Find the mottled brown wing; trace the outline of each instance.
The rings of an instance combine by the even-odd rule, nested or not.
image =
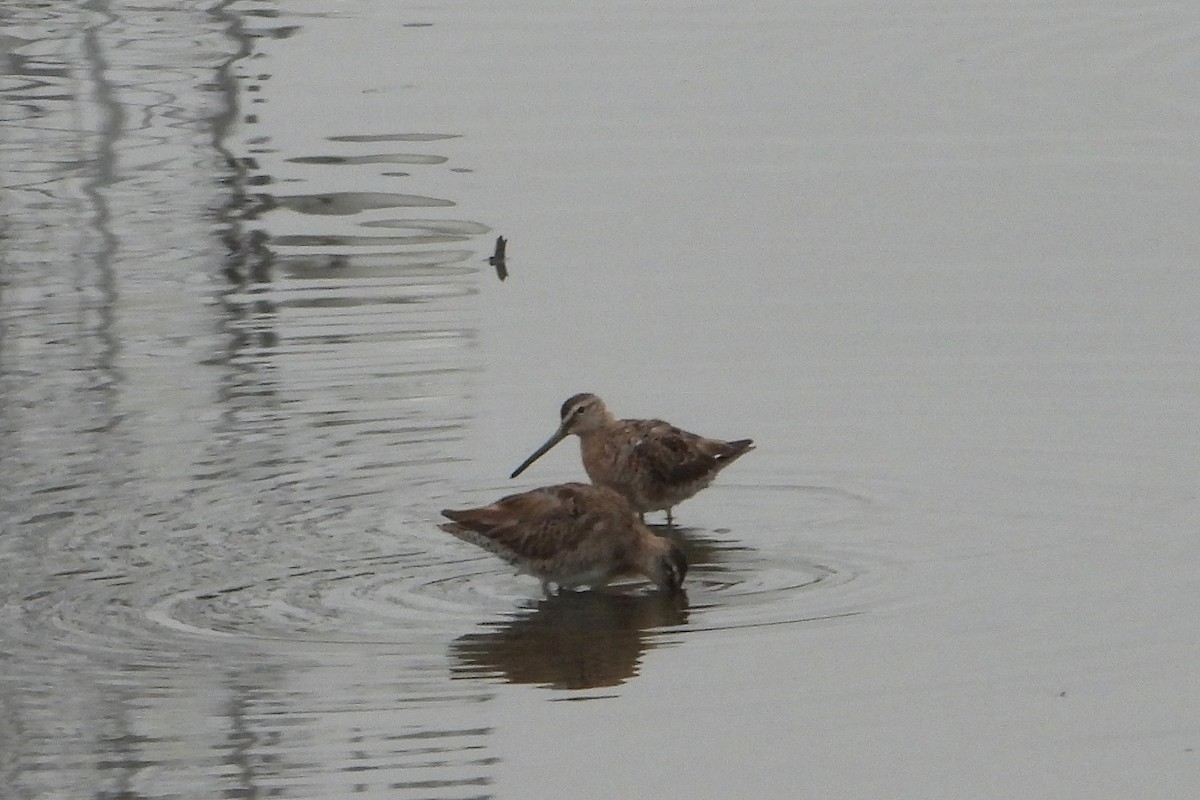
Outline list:
[[[460,511],[444,510],[442,514],[454,521],[454,525],[442,526],[445,530],[495,553],[511,563],[545,560],[561,556],[577,547],[598,520],[589,518],[598,515],[588,508],[596,501],[596,487],[579,484],[562,484],[506,497],[488,506]]]
[[[665,485],[677,485],[691,483],[715,472],[718,464],[718,455],[722,455],[720,443],[680,429],[661,420],[644,420],[637,426],[638,438],[631,455],[652,479]]]

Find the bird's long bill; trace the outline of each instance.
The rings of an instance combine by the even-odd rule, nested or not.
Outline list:
[[[566,437],[566,432],[560,428],[550,438],[511,473],[510,479],[518,476],[534,462]]]

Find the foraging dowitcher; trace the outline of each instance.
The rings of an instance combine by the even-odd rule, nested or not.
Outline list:
[[[543,591],[549,594],[549,583],[557,584],[560,589],[582,586],[600,587],[625,574],[641,574],[669,592],[679,590],[687,570],[685,554],[675,542],[654,533],[641,522],[624,497],[609,488],[578,483],[567,483],[507,496],[487,506],[463,510],[442,510],[442,514],[453,522],[441,525],[444,530],[493,552],[526,573],[541,579]]]
[[[570,398],[561,407],[561,422],[558,430],[510,475],[513,479],[570,433],[580,436],[583,467],[594,484],[615,489],[627,498],[638,514],[666,509],[668,523],[672,522],[671,508],[712,483],[718,473],[754,447],[751,439],[725,441],[703,437],[680,429],[661,420],[616,419],[597,395],[582,392]]]

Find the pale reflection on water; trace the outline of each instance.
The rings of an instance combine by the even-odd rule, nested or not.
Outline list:
[[[447,681],[446,642],[468,625],[428,606],[460,602],[428,589],[439,576],[454,583],[456,553],[406,509],[445,479],[470,409],[476,337],[471,308],[487,224],[453,217],[454,201],[411,192],[331,191],[336,170],[436,187],[450,160],[435,148],[448,136],[386,131],[327,140],[323,151],[293,155],[304,177],[283,175],[265,164],[273,143],[256,131],[255,100],[264,81],[262,42],[296,33],[270,4],[224,4],[213,10],[10,3],[3,84],[6,226],[0,292],[0,555],[5,565],[0,642],[0,772],[4,796],[206,797],[295,796],[479,796],[489,783],[488,728],[466,711],[488,696]]]

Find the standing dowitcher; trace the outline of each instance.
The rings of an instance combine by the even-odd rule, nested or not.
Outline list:
[[[641,574],[660,587],[673,592],[679,590],[687,570],[685,554],[675,542],[654,533],[643,524],[623,496],[608,488],[578,483],[567,483],[507,496],[487,506],[462,510],[442,510],[443,515],[453,521],[440,526],[446,531],[493,552],[526,573],[541,579],[543,591],[549,594],[549,584],[554,583],[560,588],[601,587],[622,575]]]
[[[597,395],[582,392],[570,398],[561,407],[561,422],[558,430],[511,474],[512,479],[571,433],[580,436],[583,467],[593,483],[614,489],[626,497],[638,513],[666,510],[668,523],[672,522],[671,508],[712,483],[718,473],[754,447],[751,439],[725,441],[703,437],[680,429],[661,420],[616,419]]]

